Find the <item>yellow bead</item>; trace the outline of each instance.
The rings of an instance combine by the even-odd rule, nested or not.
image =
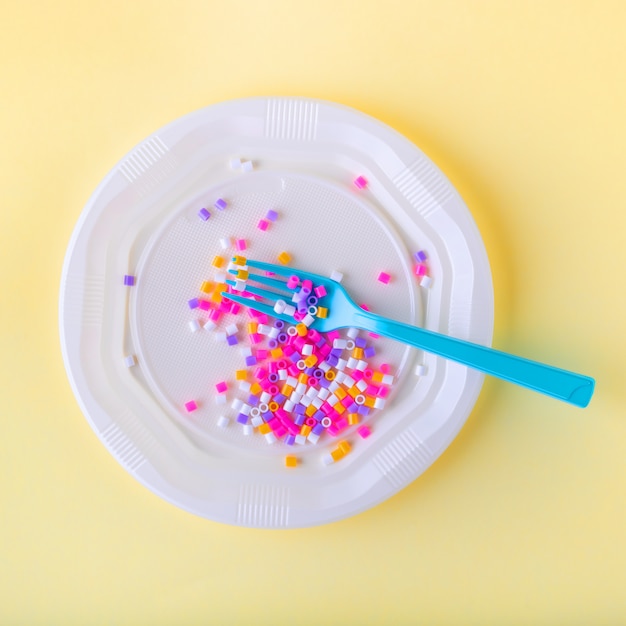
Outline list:
[[[306,437],[310,434],[311,430],[311,427],[305,424],[301,426],[301,429],[300,434]]]
[[[241,265],[242,266],[246,265],[247,260],[245,257],[237,255],[232,258],[233,262],[237,265]]]
[[[375,399],[374,397],[370,396],[366,396],[366,397],[364,405],[370,408],[372,408],[374,407]]]
[[[271,432],[271,428],[268,423],[264,423],[259,426],[259,432],[264,435],[269,433]]]
[[[302,372],[298,377],[298,382],[303,384],[307,384],[308,382],[309,377],[308,376],[306,373]]]
[[[377,371],[375,372],[374,372],[372,376],[372,380],[379,383],[382,382],[383,375],[381,372]]]
[[[245,370],[237,370],[236,373],[236,380],[246,380],[247,378],[247,371]]]
[[[327,318],[328,314],[328,308],[324,307],[318,306],[316,316],[319,318],[323,319]]]
[[[214,287],[214,283],[210,281],[204,281],[201,286],[200,290],[204,293],[208,294],[212,291]]]
[[[280,263],[284,265],[288,264],[290,262],[291,258],[291,256],[286,252],[284,251],[279,254],[277,258]]]
[[[307,417],[312,417],[313,415],[317,410],[317,408],[312,404],[310,404],[305,410],[305,415],[306,413]]]
[[[346,407],[342,404],[339,402],[338,401],[333,407],[337,413],[342,414],[346,411]]]
[[[247,330],[248,334],[253,334],[257,333],[258,327],[258,323],[256,322],[249,322],[247,325]]]
[[[249,275],[249,272],[245,270],[238,270],[236,276],[237,279],[244,280],[248,279]]]
[[[330,453],[334,461],[336,462],[343,458],[346,454],[339,448],[337,448]]]
[[[334,371],[332,370],[327,370],[324,375],[326,379],[331,381],[334,380],[336,375]]]
[[[355,386],[354,386],[349,389],[348,390],[348,394],[353,398],[354,398],[361,393],[359,389]]]
[[[274,359],[278,359],[283,356],[283,352],[281,348],[280,349],[279,347],[272,350],[271,351],[271,355]]]
[[[339,442],[338,447],[344,454],[344,455],[348,454],[351,450],[351,446],[350,445],[347,441],[344,440]]]
[[[254,395],[258,395],[262,390],[262,388],[259,384],[259,383],[256,382],[252,384],[250,389],[250,393]]]
[[[352,356],[356,359],[360,359],[359,360],[363,358],[363,349],[361,348],[354,348]]]
[[[348,421],[349,425],[355,425],[359,423],[359,415],[356,413],[350,413],[348,416]]]
[[[297,467],[298,461],[296,456],[292,455],[287,455],[285,458],[285,466],[290,468]]]
[[[294,391],[294,388],[289,385],[285,384],[282,388],[281,390],[281,394],[285,396],[290,396],[293,391]]]
[[[224,258],[218,255],[217,255],[213,258],[212,265],[217,268],[222,268],[225,262]]]
[[[278,403],[273,401],[271,402],[270,402],[268,406],[269,410],[273,413],[277,411],[279,407]]]
[[[318,358],[316,355],[312,354],[312,355],[307,356],[307,358],[303,360],[307,368],[312,367],[317,364],[318,360]]]
[[[344,399],[346,397],[347,393],[343,388],[339,388],[335,390],[334,395],[340,400]]]
[[[299,336],[303,337],[307,335],[308,331],[307,325],[300,323],[296,325],[296,329],[298,336]]]

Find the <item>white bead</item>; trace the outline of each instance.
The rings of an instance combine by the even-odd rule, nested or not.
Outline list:
[[[214,334],[214,338],[216,342],[226,342],[227,336],[225,332],[217,332]]]
[[[358,337],[359,331],[359,329],[355,328],[349,328],[346,334],[350,339],[354,339]]]
[[[289,304],[286,304],[286,305],[283,312],[285,315],[293,317],[294,313],[295,315],[296,310],[294,306]]]
[[[222,249],[227,249],[233,246],[230,238],[220,238],[219,242]]]
[[[268,444],[271,444],[276,443],[277,439],[273,432],[272,434],[272,432],[265,434],[264,436]]]
[[[212,329],[216,328],[216,324],[213,320],[209,319],[204,324],[203,329],[209,331],[214,330]]]
[[[338,388],[339,390],[340,386],[335,377],[335,380],[330,383],[328,387],[329,392],[334,393]]]
[[[331,406],[333,406],[339,402],[339,398],[333,394],[327,399],[327,403]]]
[[[335,366],[337,370],[341,371],[342,373],[346,366],[348,366],[348,361],[340,358]]]
[[[226,332],[228,336],[231,336],[237,333],[239,329],[237,325],[233,323],[233,324],[228,325],[225,329]]]
[[[368,384],[362,379],[356,383],[356,386],[359,391],[365,391],[367,388]]]
[[[251,418],[251,422],[252,426],[257,427],[264,423],[263,418],[259,415],[256,416]]]
[[[233,169],[237,169],[241,168],[242,164],[241,158],[237,157],[233,157],[235,158],[230,159],[229,164],[232,170]]]
[[[239,408],[239,412],[245,415],[249,415],[251,411],[252,407],[250,405],[243,403],[240,409]]]
[[[306,393],[307,389],[308,388],[306,383],[298,383],[296,387],[295,388],[295,392],[301,396]]]
[[[218,283],[225,283],[227,277],[225,273],[221,271],[219,271],[214,274],[214,280]]]
[[[325,361],[322,362],[317,364],[317,367],[323,371],[323,372],[327,372],[330,368],[331,366]]]
[[[293,388],[295,388],[298,383],[298,379],[292,376],[288,376],[285,382],[286,382],[287,385]]]
[[[230,421],[228,418],[222,415],[221,417],[220,415],[217,421],[217,425],[222,428],[226,428],[228,425]]]
[[[356,381],[351,377],[347,375],[343,381],[343,385],[347,387],[348,388],[352,388],[350,387],[354,386]]]
[[[324,402],[324,400],[322,398],[318,397],[314,398],[313,398],[311,403],[315,408],[319,409],[322,405]]]
[[[321,388],[317,394],[317,396],[323,400],[325,400],[330,395],[330,391],[326,388]]]
[[[355,358],[351,357],[350,357],[347,362],[347,367],[351,369],[355,369],[358,361]]]
[[[248,436],[252,434],[253,432],[253,426],[248,424],[244,425],[243,426],[243,434],[246,436]]]
[[[240,349],[240,353],[244,359],[247,357],[252,356],[252,351],[250,347],[244,347]]]
[[[342,339],[335,339],[333,342],[333,348],[336,349],[345,349],[347,346],[347,341]]]
[[[307,438],[309,442],[310,442],[313,444],[317,443],[320,437],[320,435],[310,432]]]
[[[130,368],[134,366],[138,363],[137,362],[135,355],[130,355],[126,357],[125,356],[124,362],[126,366]]]
[[[420,376],[424,376],[426,373],[426,366],[421,364],[419,365],[417,365],[415,369],[415,375]]]
[[[360,371],[365,371],[363,370],[367,369],[367,362],[363,360],[358,360],[356,367],[356,369]]]
[[[295,436],[295,443],[299,445],[304,445],[306,442],[306,437],[300,434]]]
[[[335,377],[335,381],[333,382],[342,383],[347,377],[347,375],[342,371],[338,371]]]
[[[251,388],[251,383],[247,381],[241,381],[239,385],[239,389],[242,391],[247,392],[249,392]]]
[[[374,402],[374,408],[376,409],[380,409],[384,408],[385,404],[385,399],[381,398],[376,398]]]
[[[344,274],[336,270],[334,270],[330,275],[330,279],[335,281],[341,283]]]
[[[263,403],[267,403],[271,400],[272,396],[270,393],[266,392],[262,392],[260,396],[260,401]]]
[[[264,324],[258,324],[257,329],[257,333],[263,335],[268,335],[272,328],[271,326]]]
[[[322,456],[322,463],[325,465],[330,465],[334,463],[334,459],[330,453],[327,453]]]
[[[252,161],[242,161],[241,164],[241,169],[245,172],[249,172],[253,170],[254,166]]]
[[[215,404],[218,405],[224,405],[227,403],[227,399],[225,394],[220,394],[216,396],[215,397]]]
[[[190,330],[193,332],[195,332],[199,330],[201,326],[200,327],[200,322],[197,320],[190,320],[189,323]]]
[[[391,375],[383,375],[381,383],[387,385],[392,385],[394,381],[394,377]]]
[[[244,404],[242,400],[238,398],[235,398],[231,404],[231,408],[238,413],[243,406],[243,404]]]
[[[432,284],[432,278],[429,276],[425,275],[421,277],[420,281],[420,285],[425,288],[430,288]]]
[[[306,326],[309,327],[315,320],[315,318],[311,315],[307,313],[307,315],[302,319],[302,323]]]
[[[311,404],[312,400],[313,399],[306,395],[305,395],[300,399],[299,403],[303,406],[307,407]]]
[[[307,356],[313,354],[313,345],[311,344],[305,344],[302,349],[302,355]]]
[[[276,339],[280,333],[279,329],[272,327],[269,332],[268,335],[268,337],[272,339]]]
[[[287,412],[291,412],[295,406],[295,402],[289,399],[288,399],[284,402],[283,407],[283,409]]]

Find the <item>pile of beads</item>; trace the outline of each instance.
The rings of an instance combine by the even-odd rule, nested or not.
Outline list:
[[[224,282],[224,275],[216,275],[217,284],[207,281],[200,286],[203,293],[213,293],[208,301],[196,298],[189,301],[189,306],[204,308],[210,313],[204,328],[215,331],[216,340],[239,346],[244,362],[235,375],[235,396],[230,405],[244,434],[261,433],[269,444],[281,441],[288,445],[316,444],[323,436],[337,437],[350,427],[358,424],[374,410],[383,408],[394,381],[388,363],[375,367],[372,363],[377,349],[354,329],[348,329],[344,336],[338,331],[320,333],[311,327],[316,318],[326,318],[329,309],[324,306],[325,288],[293,275],[284,283],[292,293],[291,301],[277,300],[274,309],[277,314],[287,315],[293,319],[293,324],[271,317],[254,309],[257,297],[245,291],[249,273],[245,257],[234,256],[226,269],[235,280],[232,286]],[[239,313],[240,306],[228,299],[228,293],[236,293],[250,299],[245,341],[237,324],[228,324],[223,331],[215,329],[222,313]],[[224,405],[229,385],[225,380],[216,385],[215,402]],[[350,449],[346,442],[342,443],[324,462],[340,460]],[[370,435],[371,429],[363,424],[357,431],[363,439]],[[225,428],[231,421],[221,415],[217,424]]]

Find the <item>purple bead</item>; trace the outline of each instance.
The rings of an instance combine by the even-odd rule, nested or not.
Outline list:
[[[366,340],[365,339],[361,337],[357,337],[354,341],[355,342],[355,346],[359,348],[365,348],[367,344]]]
[[[294,419],[294,423],[299,426],[303,425],[306,419],[306,415],[303,413],[299,414],[298,413]]]
[[[325,415],[324,411],[318,410],[313,414],[314,419],[319,422]]]
[[[358,407],[357,413],[363,416],[367,416],[368,415],[370,410],[369,407],[365,406],[366,405],[362,405]]]
[[[370,358],[374,356],[375,356],[376,352],[374,348],[370,346],[370,347],[365,348],[363,353],[366,358]]]
[[[294,408],[294,413],[298,415],[304,415],[306,410],[306,409],[303,405],[299,404],[297,404]]]
[[[273,400],[279,404],[280,405],[282,405],[285,401],[287,399],[286,396],[281,393],[279,393],[273,397]]]
[[[266,422],[267,422],[273,418],[273,415],[271,411],[267,411],[264,413],[262,413],[262,416],[265,421]]]
[[[330,385],[330,381],[324,377],[318,380],[321,387],[328,388]]]
[[[338,348],[334,348],[330,351],[329,355],[339,358],[342,354],[343,350]]]
[[[248,423],[248,416],[242,413],[239,413],[237,417],[237,422],[244,425]]]
[[[324,373],[321,369],[317,368],[313,370],[313,376],[318,379],[320,379],[324,377]]]
[[[314,375],[315,369],[316,368],[310,367],[306,368],[305,367],[304,373],[310,376]],[[323,373],[322,374],[323,376]]]
[[[352,402],[352,403],[348,408],[348,412],[350,413],[354,413],[358,412],[359,406],[356,402]]]
[[[127,286],[134,286],[135,282],[135,277],[131,275],[125,275],[124,278],[124,285]]]
[[[335,366],[338,364],[338,358],[335,356],[331,354],[326,358],[326,362],[330,365],[334,367]]]
[[[293,352],[289,357],[289,358],[292,362],[293,363],[297,363],[298,360],[300,360],[302,355],[296,352]]]
[[[288,337],[287,333],[283,333],[285,332],[281,333],[277,336],[277,339],[279,343],[286,343],[288,339]]]
[[[206,208],[202,208],[198,213],[198,215],[203,221],[207,221],[210,217],[210,213],[209,212]]]
[[[273,372],[268,375],[268,379],[271,383],[275,383],[278,382],[279,378],[279,376],[277,373]]]
[[[188,301],[188,305],[190,309],[193,309],[198,308],[199,304],[199,302],[198,298],[193,298]]]
[[[256,406],[259,404],[259,400],[258,396],[254,395],[255,394],[250,394],[248,398],[248,399],[247,403],[251,405],[252,406]]]
[[[286,437],[285,442],[288,445],[294,445],[295,441],[295,437],[294,435],[290,435]]]
[[[319,423],[315,425],[312,430],[313,434],[317,435],[321,435],[323,431],[324,433],[325,427],[320,423]]]
[[[266,214],[266,219],[273,222],[277,220],[278,215],[276,211],[269,209]]]
[[[426,260],[427,258],[425,251],[421,250],[416,252],[415,252],[413,256],[416,261],[418,262],[422,262]]]
[[[284,321],[277,319],[274,323],[274,327],[280,330],[282,330],[283,329],[285,325]]]
[[[314,306],[318,304],[318,298],[315,296],[312,295],[308,297],[306,303],[310,306]]]
[[[268,343],[268,345],[270,349],[274,349],[278,346],[278,342],[274,339],[270,339]]]
[[[254,356],[247,356],[245,360],[246,366],[252,366],[257,364],[257,358]]]
[[[228,345],[236,345],[238,344],[238,340],[236,336],[237,335],[230,335],[227,337],[227,341]]]
[[[322,336],[315,345],[318,349],[319,348],[323,347],[327,343],[325,339]]]
[[[226,208],[227,204],[222,198],[219,198],[215,203],[214,207],[215,206],[218,210],[223,210]]]

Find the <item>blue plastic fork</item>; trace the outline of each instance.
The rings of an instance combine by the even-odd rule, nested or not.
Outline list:
[[[290,267],[281,266],[247,259],[247,267],[273,273],[286,279],[294,273],[302,280],[308,279],[316,286],[323,285],[327,293],[324,297],[329,312],[327,318],[316,318],[311,327],[322,333],[341,328],[352,327],[382,335],[481,371],[488,374],[581,407],[587,406],[593,394],[595,382],[592,378],[449,336],[382,317],[362,309],[354,302],[341,284],[329,278]],[[233,293],[224,294],[228,299],[287,322],[293,322],[293,318],[287,315],[276,313],[274,307],[275,301],[290,299],[293,294],[284,281],[265,275],[249,273],[248,279],[270,288],[269,290],[246,284],[245,291],[268,300],[271,305]],[[235,287],[235,281],[229,279],[227,283]]]

